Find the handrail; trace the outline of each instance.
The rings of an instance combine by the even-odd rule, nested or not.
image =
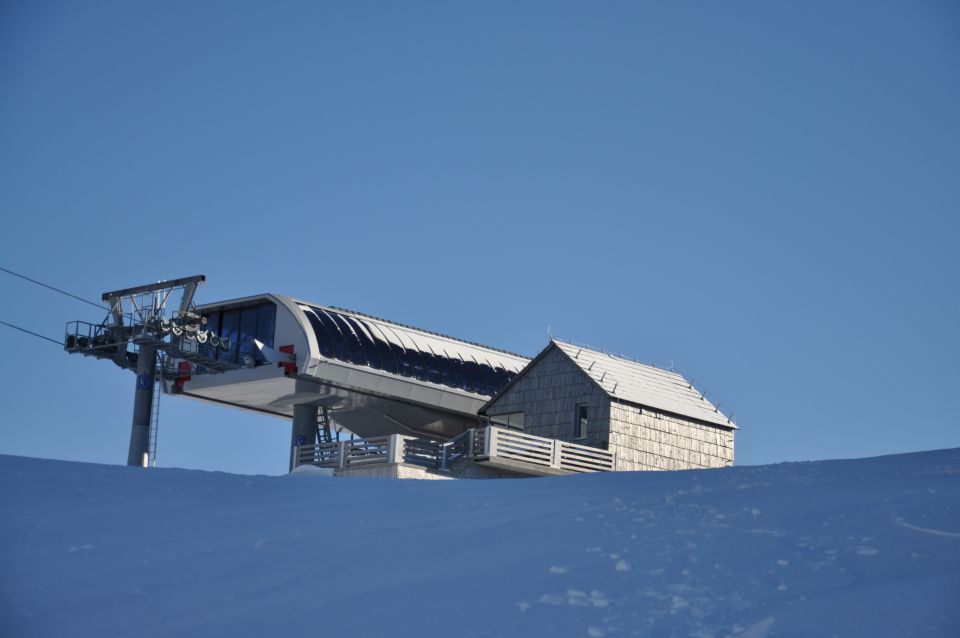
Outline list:
[[[484,434],[485,447],[484,454],[490,461],[501,459],[563,471],[578,472],[612,471],[615,465],[614,454],[608,450],[528,434],[517,431],[488,426]]]
[[[448,441],[442,442],[397,434],[360,439],[296,446],[293,453],[294,467],[305,464],[342,469],[360,466],[406,463],[438,470],[448,470],[453,463],[466,457],[479,461],[518,463],[524,466],[540,467],[553,472],[582,472],[613,471],[615,464],[614,455],[611,451],[491,426],[483,428],[470,429]]]

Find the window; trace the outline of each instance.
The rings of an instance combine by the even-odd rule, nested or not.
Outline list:
[[[382,331],[377,328],[375,324],[364,322],[358,319],[357,321],[366,331],[375,344],[378,350],[381,363],[381,369],[395,374],[399,373],[399,369],[395,352],[391,347],[392,344],[388,342]]]
[[[321,354],[326,357],[333,358],[335,355],[333,340],[317,314],[311,310],[305,312],[306,315],[313,328]]]
[[[206,331],[229,341],[230,348],[214,347],[209,341],[199,346],[199,351],[202,355],[247,367],[267,364],[266,359],[254,342],[255,338],[268,347],[273,347],[275,326],[276,308],[272,301],[253,306],[239,307],[206,313]]]
[[[274,342],[276,307],[272,302],[259,306],[256,334],[258,340],[268,347],[273,348]]]
[[[262,357],[259,350],[254,343],[256,335],[258,316],[258,307],[245,308],[240,312],[239,331],[237,339],[240,353],[238,362],[245,367],[253,367],[256,363],[256,358],[261,356],[262,363],[267,362]]]
[[[320,353],[325,357],[382,370],[405,377],[410,377],[483,395],[491,396],[516,375],[502,367],[496,367],[485,361],[481,363],[472,358],[467,359],[455,351],[451,354],[441,348],[438,353],[428,346],[421,348],[408,333],[390,326],[339,313],[333,310],[301,305],[301,309],[305,314],[316,336]],[[272,343],[276,309],[270,304],[271,315],[264,317],[265,306],[260,307],[256,323],[257,335],[262,330],[270,332],[270,341],[262,339],[268,346]],[[245,336],[247,328],[240,325],[240,338]],[[514,429],[523,429],[521,420],[519,425],[509,424]],[[225,329],[233,324],[220,320]]]
[[[368,333],[360,323],[360,322],[350,317],[345,316],[344,319],[352,329],[360,343],[366,359],[367,365],[376,369],[383,369],[380,353],[372,339]]]
[[[359,338],[348,324],[343,316],[337,313],[330,313],[332,318],[337,325],[346,344],[349,358],[344,360],[351,362],[357,365],[367,365],[367,360]]]
[[[223,312],[222,316],[220,338],[222,343],[225,338],[229,344],[229,349],[221,347],[218,357],[221,360],[236,364],[239,349],[238,345],[238,334],[240,315],[240,311],[235,309]]]
[[[575,440],[583,439],[587,438],[588,428],[588,410],[586,404],[577,404],[576,409],[576,416],[574,436]]]
[[[521,431],[524,429],[524,412],[516,412],[501,415],[491,416],[490,419],[491,424],[497,427]]]
[[[315,313],[326,330],[331,339],[334,352],[334,358],[344,361],[350,360],[346,345],[346,341],[339,326],[325,310],[317,309]]]
[[[220,322],[220,312],[214,312],[207,315],[207,319],[206,330],[219,335],[221,331]],[[208,340],[205,344],[201,345],[198,350],[201,355],[212,359],[216,358],[216,348],[213,347]]]

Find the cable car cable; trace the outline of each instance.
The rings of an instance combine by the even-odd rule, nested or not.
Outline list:
[[[54,343],[62,347],[65,346],[63,342],[47,337],[23,328],[7,322],[0,320],[0,323],[9,327],[31,335]]]
[[[60,289],[36,280],[26,276],[3,267],[0,267],[0,271],[2,271],[30,282],[49,289],[77,300],[96,307],[103,310],[109,310],[106,306],[88,300]]]

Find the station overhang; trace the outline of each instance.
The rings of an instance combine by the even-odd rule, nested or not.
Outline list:
[[[504,384],[508,382],[529,360],[525,357],[351,311],[306,303],[283,295],[265,294],[200,306],[196,310],[208,319],[208,328],[230,343],[230,349],[209,352],[212,357],[237,364],[239,368],[216,374],[198,374],[179,381],[174,389],[184,396],[290,419],[297,404],[310,404],[324,407],[336,426],[362,436],[401,433],[448,439],[477,424],[477,410]]]

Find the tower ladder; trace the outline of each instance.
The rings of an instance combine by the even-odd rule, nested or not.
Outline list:
[[[159,370],[156,377],[151,412],[149,431],[148,454],[148,467],[156,467],[157,441],[159,422],[160,397],[163,387],[163,360],[162,356],[158,356],[159,364]]]

